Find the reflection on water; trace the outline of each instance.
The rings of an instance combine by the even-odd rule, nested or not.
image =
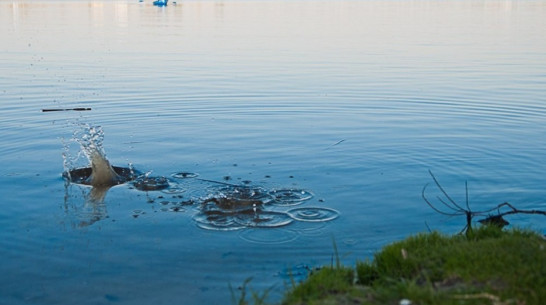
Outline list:
[[[67,183],[65,186],[65,197],[64,208],[66,213],[75,218],[71,225],[74,227],[86,227],[92,225],[98,221],[108,218],[107,205],[104,200],[110,187],[93,187],[88,190],[82,190],[82,197],[84,200],[83,205],[77,204],[70,202],[70,195],[71,191],[70,187]]]

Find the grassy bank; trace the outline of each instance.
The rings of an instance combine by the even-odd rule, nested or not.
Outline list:
[[[506,231],[494,226],[484,226],[464,235],[448,236],[438,233],[420,234],[387,246],[375,255],[373,260],[358,262],[355,269],[338,265],[326,267],[314,273],[303,283],[294,287],[285,297],[282,304],[411,304],[471,304],[546,304],[546,241],[541,235],[528,231],[514,229]]]
[[[387,246],[375,255],[372,261],[358,261],[355,268],[342,266],[338,263],[313,272],[306,281],[293,287],[285,296],[282,305],[304,304],[308,305],[317,304],[488,304],[496,305],[507,304],[546,305],[546,241],[543,236],[533,232],[515,229],[505,231],[495,226],[485,226],[463,235],[449,236],[434,232],[414,236]],[[263,304],[263,300],[258,299],[255,294],[254,303]],[[238,304],[248,304],[242,298]]]

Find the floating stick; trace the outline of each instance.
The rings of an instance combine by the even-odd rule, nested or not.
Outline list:
[[[42,109],[42,112],[46,112],[63,111],[88,111],[93,110],[90,108],[66,108],[62,109]]]

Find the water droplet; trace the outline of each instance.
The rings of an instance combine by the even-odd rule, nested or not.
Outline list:
[[[139,190],[144,191],[152,191],[161,190],[165,189],[169,187],[169,182],[167,178],[161,176],[157,177],[151,177],[141,176],[134,180],[133,183],[134,187]]]
[[[184,212],[185,210],[184,208],[177,206],[173,206],[175,207],[171,207],[169,210],[173,212]]]

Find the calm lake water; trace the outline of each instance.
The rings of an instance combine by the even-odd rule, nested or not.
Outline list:
[[[464,228],[465,217],[439,215],[426,205],[420,193],[428,182],[427,197],[436,202],[440,193],[429,174],[430,169],[455,201],[465,204],[465,180],[468,184],[470,208],[480,212],[507,201],[522,209],[546,209],[546,1],[179,1],[155,8],[150,1],[0,1],[0,226],[0,304],[230,304],[230,283],[235,289],[251,276],[250,288],[259,292],[271,288],[270,301],[279,300],[292,275],[301,280],[309,268],[330,263],[334,252],[333,239],[345,265],[368,258],[383,245],[430,228],[452,234]],[[89,135],[91,126],[104,133],[103,148],[112,164],[168,178],[172,187],[161,191],[138,191],[131,183],[110,188],[102,200],[92,200],[90,187],[65,183],[61,175],[66,167],[88,166],[78,142]],[[201,200],[234,190],[234,184],[269,194],[314,195],[291,205],[290,200],[267,206],[268,212],[282,214],[287,224],[263,229],[257,221],[237,228],[219,228],[203,223]],[[546,232],[543,216],[516,215],[506,218],[514,225]],[[88,111],[42,112],[42,109],[92,108]],[[310,219],[294,220],[294,209]],[[198,174],[197,178],[184,177],[181,173]]]

